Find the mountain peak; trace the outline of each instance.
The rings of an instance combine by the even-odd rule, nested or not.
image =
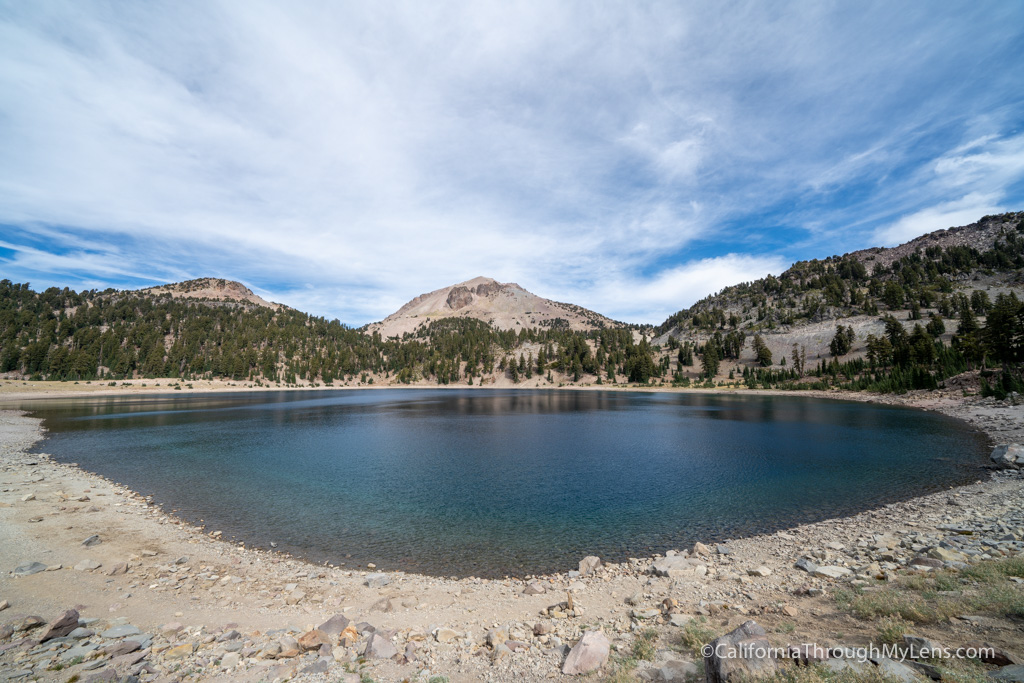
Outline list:
[[[275,310],[280,309],[282,305],[264,300],[243,284],[237,281],[218,278],[205,277],[157,286],[139,290],[139,292],[157,296],[169,295],[173,298],[181,298],[230,302],[260,306],[270,308]]]
[[[515,283],[503,283],[485,276],[478,277],[423,294],[413,299],[379,323],[373,323],[367,328],[371,332],[379,332],[383,337],[398,336],[415,331],[418,327],[432,320],[455,317],[472,318],[484,321],[500,329],[520,329],[532,327],[565,327],[576,331],[619,326],[617,322],[582,307],[548,300],[531,293]]]

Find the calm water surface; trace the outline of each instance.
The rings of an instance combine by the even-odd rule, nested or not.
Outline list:
[[[525,390],[341,390],[335,391],[117,397],[27,402],[21,406],[44,418],[49,436],[38,449],[129,486],[189,519],[253,545],[287,550],[312,560],[452,575],[490,576],[567,570],[588,553],[614,560],[833,517],[975,479],[985,458],[985,439],[962,423],[943,416],[903,408],[795,397]]]

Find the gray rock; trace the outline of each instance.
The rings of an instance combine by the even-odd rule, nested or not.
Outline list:
[[[988,676],[993,679],[999,681],[1013,683],[1024,683],[1024,665],[1011,665],[989,672]]]
[[[322,658],[300,670],[300,674],[326,674],[329,668],[329,662],[325,659]]]
[[[522,593],[526,595],[535,595],[542,594],[546,592],[544,586],[539,583],[534,581],[529,583],[523,590]]]
[[[388,575],[384,573],[373,573],[365,576],[364,581],[364,585],[372,588],[379,587],[384,587],[390,583],[390,579]]]
[[[60,658],[61,661],[67,661],[79,657],[85,658],[98,649],[98,645],[94,643],[85,643],[71,648],[61,653]]]
[[[20,565],[14,570],[14,576],[25,576],[45,571],[47,567],[47,565],[37,562],[33,562]]]
[[[91,629],[83,627],[78,627],[69,633],[67,637],[78,640],[90,637],[96,633]]]
[[[735,630],[712,641],[709,645],[710,654],[704,657],[706,683],[725,683],[743,678],[750,678],[774,673],[776,669],[775,661],[768,656],[771,647],[764,629],[754,621],[747,621]]]
[[[113,627],[102,632],[100,636],[104,638],[123,638],[125,637],[138,635],[142,632],[136,627],[129,624],[122,624]]]
[[[117,642],[105,648],[104,651],[109,657],[117,657],[134,652],[140,649],[140,645],[137,641],[125,639]]]
[[[581,576],[586,576],[595,572],[601,565],[601,561],[599,557],[595,556],[586,556],[579,563],[579,572]]]
[[[929,557],[921,556],[917,556],[910,560],[909,564],[914,567],[941,568],[944,566],[944,562],[941,560]]]
[[[866,662],[852,659],[830,658],[823,664],[826,668],[835,673],[842,673],[846,671],[850,671],[856,674],[867,676],[872,672],[872,666]]]
[[[1002,469],[1018,469],[1024,466],[1024,446],[1017,444],[1004,444],[995,447],[990,456],[991,461],[998,467]]]
[[[230,652],[221,657],[221,666],[225,668],[233,668],[237,667],[241,659],[240,655],[236,652]]]
[[[363,650],[362,655],[368,659],[391,659],[399,654],[397,649],[394,645],[391,640],[380,634],[374,633],[369,636]]]
[[[926,659],[939,658],[943,657],[944,649],[940,644],[926,638],[912,635],[903,635],[904,645],[910,650],[906,655],[913,659]]]
[[[336,614],[316,628],[329,636],[339,636],[351,622],[349,619],[342,614]]]
[[[90,547],[101,543],[101,538],[97,535],[93,535],[83,540],[82,545],[88,547]]]
[[[598,670],[606,664],[610,653],[610,642],[601,630],[586,631],[583,636],[570,651],[562,667],[562,673],[568,675],[577,675],[589,673]]]
[[[685,614],[674,613],[669,616],[669,625],[676,627],[685,627],[689,622],[693,620],[693,616]]]
[[[851,575],[852,571],[843,567],[833,566],[825,566],[816,568],[814,575],[819,577],[837,579]]]
[[[682,578],[689,577],[698,578],[707,575],[707,566],[695,559],[688,558],[681,556],[675,556],[656,559],[652,565],[652,571],[655,575],[673,578]]]
[[[814,574],[818,570],[818,565],[808,558],[802,556],[795,564],[795,568],[800,569],[810,574]]]
[[[694,663],[681,660],[670,660],[657,670],[656,675],[654,680],[661,681],[668,683],[684,683],[697,676],[698,668]]]
[[[92,571],[101,567],[101,563],[91,559],[86,559],[81,561],[72,568],[77,571]]]
[[[877,662],[878,673],[887,679],[897,680],[906,683],[912,683],[921,679],[914,670],[906,665],[888,658],[880,658]]]

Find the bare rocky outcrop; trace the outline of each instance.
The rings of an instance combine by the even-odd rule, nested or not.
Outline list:
[[[270,308],[276,310],[281,309],[283,305],[266,301],[240,282],[218,278],[205,277],[176,283],[172,283],[140,290],[136,293],[157,296],[169,296],[176,299],[180,298],[193,299],[212,304],[217,303],[228,303],[238,305]]]
[[[471,304],[473,300],[473,295],[467,287],[463,286],[456,286],[451,289],[445,302],[449,308],[457,311]]]
[[[576,305],[557,302],[539,297],[515,283],[502,283],[487,277],[479,277],[418,296],[382,321],[366,327],[368,333],[378,332],[385,338],[413,332],[425,323],[450,317],[480,320],[501,329],[519,329],[539,327],[563,327],[567,329],[584,331],[623,325],[602,315]]]

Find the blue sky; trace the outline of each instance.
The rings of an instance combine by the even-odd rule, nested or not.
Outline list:
[[[209,275],[241,280],[269,299],[356,325],[382,318],[415,295],[479,275],[514,281],[542,296],[577,303],[626,321],[655,323],[721,287],[781,271],[793,261],[900,242],[932,230],[973,222],[984,214],[1024,209],[1024,8],[1021,2],[524,2],[167,2],[121,3],[0,0],[0,277],[45,286],[133,288]]]

